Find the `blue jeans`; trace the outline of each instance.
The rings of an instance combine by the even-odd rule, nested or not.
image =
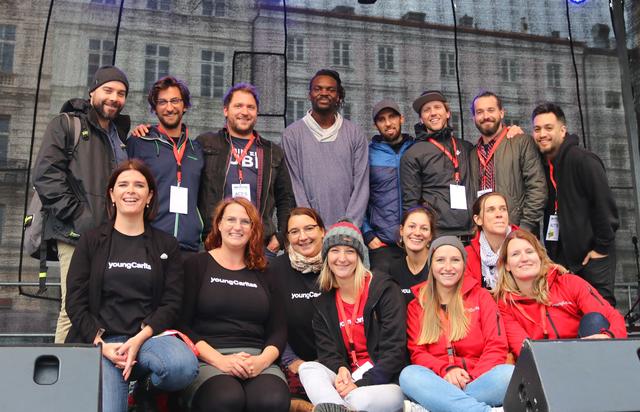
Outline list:
[[[513,371],[514,366],[505,364],[496,366],[471,382],[462,390],[440,377],[428,368],[418,365],[411,365],[404,368],[400,375],[400,385],[404,393],[413,400],[430,411],[449,412],[490,412],[491,406],[501,406]]]
[[[159,389],[169,391],[176,391],[185,387],[197,376],[198,368],[198,363],[195,356],[183,341],[173,336],[164,336],[147,339],[142,345],[137,356],[137,363],[134,367],[131,376],[131,380],[140,379],[150,375],[152,385]],[[129,383],[125,381],[122,374],[123,370],[116,367],[110,360],[102,356],[102,412],[126,412]],[[111,336],[104,339],[105,343],[124,342],[129,338],[125,336]]]
[[[609,329],[610,325],[609,321],[601,313],[597,312],[590,312],[583,315],[579,325],[578,336],[576,337],[581,338],[601,333],[600,331],[603,329]]]

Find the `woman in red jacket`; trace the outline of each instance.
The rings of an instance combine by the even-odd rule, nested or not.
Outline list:
[[[476,279],[485,288],[491,290],[495,288],[498,273],[497,262],[502,244],[505,238],[512,230],[517,230],[517,226],[509,224],[509,212],[506,197],[497,191],[481,195],[475,202],[472,208],[473,219],[476,226],[476,233],[470,244],[466,248],[467,255],[466,274]]]
[[[420,406],[431,411],[491,411],[493,406],[501,406],[514,366],[504,364],[507,356],[507,342],[502,322],[495,302],[489,292],[481,287],[477,280],[464,274],[466,254],[461,242],[455,236],[443,236],[433,241],[429,253],[429,276],[425,283],[415,286],[414,293],[417,297],[409,305],[407,315],[408,346],[412,365],[405,368],[400,375],[400,385],[406,395],[420,405],[411,405],[410,409],[421,410]]]
[[[527,338],[531,339],[596,338],[626,337],[627,335],[623,317],[588,283],[550,260],[545,250],[537,239],[527,231],[520,229],[509,233],[503,245],[499,258],[500,276],[495,292],[500,311],[504,319],[510,350],[519,356],[523,341]]]

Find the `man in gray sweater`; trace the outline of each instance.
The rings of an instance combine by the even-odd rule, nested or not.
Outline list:
[[[306,116],[292,124],[284,130],[282,142],[296,200],[297,206],[311,207],[318,211],[328,227],[344,216],[349,217],[358,227],[362,224],[368,202],[369,188],[368,141],[362,130],[349,120],[343,118],[338,111],[344,101],[345,93],[338,73],[332,70],[324,69],[317,72],[310,81],[309,97],[312,107]]]

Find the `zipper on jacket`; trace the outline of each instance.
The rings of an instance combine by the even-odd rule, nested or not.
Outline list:
[[[558,332],[548,310],[546,310],[546,316],[548,320],[556,335],[556,339],[560,339],[560,336]]]
[[[591,287],[589,287],[589,292],[603,307],[604,305],[604,304],[600,298],[596,295]]]
[[[499,312],[496,312],[496,322],[497,326],[498,336],[501,336],[500,320],[500,316]]]

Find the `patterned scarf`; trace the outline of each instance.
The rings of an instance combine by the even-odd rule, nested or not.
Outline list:
[[[323,263],[321,250],[317,255],[311,257],[307,257],[295,251],[291,245],[289,245],[287,250],[292,268],[304,274],[311,273],[317,273],[321,271]]]
[[[482,275],[485,283],[489,289],[494,289],[497,282],[497,266],[496,266],[500,251],[493,252],[493,251],[485,235],[484,231],[481,231],[479,239]],[[511,227],[508,225],[505,237],[511,232]]]

